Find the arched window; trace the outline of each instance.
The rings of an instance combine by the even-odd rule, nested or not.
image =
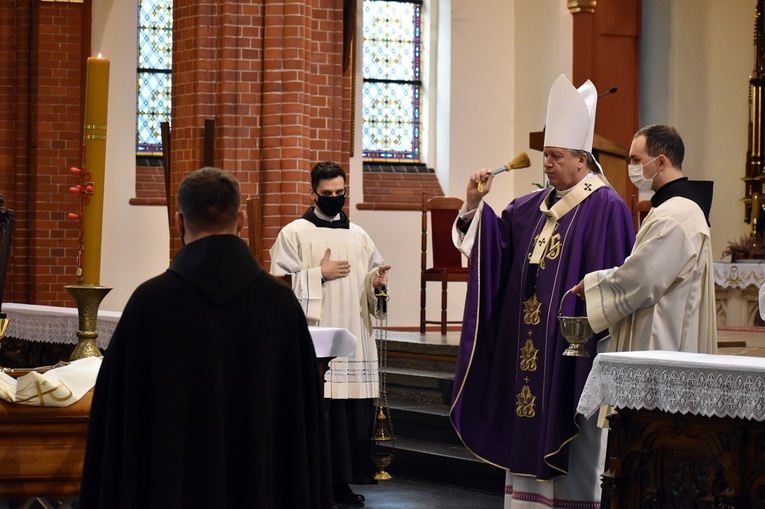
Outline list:
[[[422,85],[421,67],[422,35],[422,0],[399,0],[393,1],[363,0],[363,35],[362,148],[364,161],[397,163],[421,163],[422,125],[421,121]]]
[[[139,0],[138,38],[137,89],[137,125],[136,156],[162,156],[162,146],[160,123],[166,121],[170,122],[172,74],[172,28],[173,24],[172,7],[172,0]]]

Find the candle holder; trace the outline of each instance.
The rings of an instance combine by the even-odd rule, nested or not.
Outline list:
[[[10,320],[5,313],[0,312],[0,341],[4,338],[9,324]]]
[[[84,285],[68,285],[64,287],[72,297],[77,305],[78,311],[78,330],[76,334],[78,338],[78,342],[70,357],[71,361],[89,357],[103,358],[96,341],[98,336],[97,325],[98,310],[101,302],[111,289],[108,287]]]

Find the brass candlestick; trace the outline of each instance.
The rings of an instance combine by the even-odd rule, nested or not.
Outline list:
[[[78,311],[78,330],[76,334],[78,338],[78,342],[69,359],[76,360],[88,357],[103,357],[98,347],[96,340],[98,336],[97,325],[98,310],[101,302],[111,289],[107,287],[86,285],[68,285],[64,287],[72,297],[77,305]]]
[[[0,313],[0,340],[2,340],[5,336],[10,320],[5,313]]]

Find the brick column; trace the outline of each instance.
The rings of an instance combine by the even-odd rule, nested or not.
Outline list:
[[[173,200],[182,177],[201,166],[203,159],[203,129],[205,118],[216,119],[215,164],[235,174],[241,182],[244,196],[260,194],[263,211],[262,235],[264,248],[268,249],[282,226],[300,215],[308,205],[309,170],[317,160],[333,159],[347,168],[350,144],[350,73],[342,74],[343,0],[176,0],[174,17],[172,171],[171,183]],[[181,246],[174,231],[171,238],[171,255]]]

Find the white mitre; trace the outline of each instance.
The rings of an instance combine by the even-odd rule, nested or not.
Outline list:
[[[592,152],[595,119],[597,100],[597,92],[595,86],[588,80],[577,90],[564,75],[560,75],[553,84],[549,93],[545,131],[544,146],[583,150],[587,152]]]

